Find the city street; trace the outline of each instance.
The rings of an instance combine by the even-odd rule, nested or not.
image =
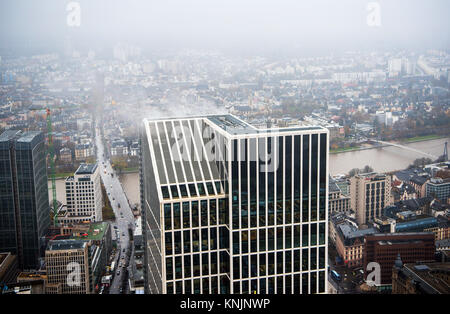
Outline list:
[[[110,289],[110,294],[118,294],[122,285],[123,278],[128,260],[127,254],[129,250],[130,241],[128,229],[130,228],[134,231],[134,217],[123,189],[118,177],[115,173],[108,158],[106,157],[105,150],[101,136],[100,128],[101,126],[97,123],[96,130],[96,137],[95,139],[97,151],[97,161],[100,169],[101,177],[117,220],[112,225],[113,229],[112,233],[116,233],[117,237],[118,251],[116,262],[117,267],[116,267]],[[113,173],[113,178],[110,174]]]

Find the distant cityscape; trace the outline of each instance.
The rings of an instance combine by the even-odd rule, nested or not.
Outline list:
[[[278,59],[259,56],[239,58],[220,53],[186,50],[170,56],[145,56],[137,45],[117,44],[110,59],[97,57],[95,52],[37,55],[30,57],[3,57],[0,63],[0,281],[1,293],[92,294],[194,293],[213,294],[295,293],[450,294],[448,275],[450,268],[450,174],[447,145],[450,134],[450,55],[445,51],[407,52],[350,52],[337,56],[290,59]],[[401,160],[399,166],[366,159],[357,153],[368,150]],[[334,169],[336,156],[347,156],[343,166]],[[407,159],[389,153],[389,148],[410,155]]]

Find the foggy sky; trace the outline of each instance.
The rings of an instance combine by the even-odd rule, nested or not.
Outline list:
[[[25,53],[41,53],[62,50],[68,39],[79,49],[107,49],[118,42],[127,42],[138,45],[148,50],[191,48],[219,49],[237,53],[256,52],[285,53],[298,52],[315,52],[328,53],[348,50],[387,49],[393,48],[404,49],[448,49],[450,45],[450,2],[446,0],[381,0],[375,1],[355,0],[78,0],[81,8],[81,27],[68,27],[66,23],[67,14],[66,7],[70,0],[0,0],[0,52],[11,49]],[[379,2],[381,10],[381,27],[368,27],[366,20],[369,13],[366,7],[369,2]]]

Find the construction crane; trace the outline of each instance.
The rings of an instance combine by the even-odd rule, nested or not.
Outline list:
[[[46,108],[46,119],[47,123],[48,141],[48,150],[50,162],[50,174],[52,185],[53,210],[54,215],[53,216],[53,220],[55,228],[57,225],[57,218],[58,210],[57,206],[56,187],[55,171],[54,154],[53,140],[52,131],[51,112],[49,108]]]
[[[55,166],[54,158],[53,135],[51,116],[51,112],[50,108],[31,108],[30,111],[36,111],[45,110],[46,112],[47,131],[48,139],[48,151],[50,167],[50,176],[52,184],[52,192],[53,214],[53,220],[54,226],[57,226],[58,207],[57,204],[56,189]],[[54,109],[65,109],[60,107]]]

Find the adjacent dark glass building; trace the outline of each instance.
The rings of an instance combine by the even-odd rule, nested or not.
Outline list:
[[[273,129],[257,129],[231,115],[215,115],[182,119],[145,120],[141,133],[141,179],[142,225],[144,244],[144,276],[146,293],[287,293],[323,293],[327,291],[328,198],[328,131],[320,127],[308,127]]]
[[[0,135],[0,252],[11,252],[17,255],[20,268],[25,269],[30,269],[38,267],[39,258],[43,256],[44,248],[42,240],[50,224],[50,215],[46,163],[46,155],[43,132],[34,132],[6,131]]]

